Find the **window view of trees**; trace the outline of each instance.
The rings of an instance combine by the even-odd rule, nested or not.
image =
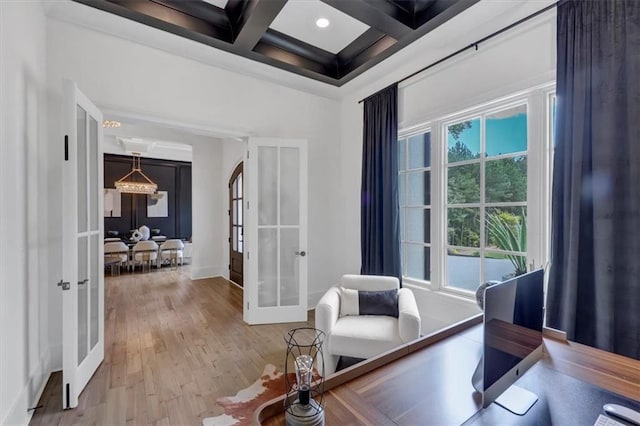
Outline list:
[[[447,126],[447,198],[448,286],[474,291],[480,283],[492,279],[500,280],[526,272],[526,254],[527,145],[526,104],[508,110],[464,121]]]

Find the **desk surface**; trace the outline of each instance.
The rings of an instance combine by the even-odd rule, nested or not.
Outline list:
[[[496,404],[492,404],[485,409],[480,411],[465,423],[465,426],[472,426],[506,424],[513,425],[579,425],[592,426],[602,411],[603,404],[616,403],[640,411],[640,403],[623,397],[606,390],[554,370],[543,360],[535,365],[517,381],[517,385],[535,393],[539,399],[523,417],[513,414]]]
[[[620,403],[640,411],[640,403],[564,374],[558,348],[545,352],[545,357],[517,381],[518,385],[536,393],[540,399],[525,417],[514,415],[494,404],[481,411],[481,395],[473,390],[471,378],[482,351],[482,327],[477,325],[444,339],[420,348],[416,347],[392,361],[356,378],[357,365],[328,378],[329,390],[325,392],[326,424],[424,425],[431,424],[467,424],[472,425],[517,424],[592,425],[602,410],[602,405],[607,402]],[[623,365],[622,375],[623,389],[640,401],[640,369],[634,373],[639,364]],[[283,425],[283,415],[279,414],[262,421],[266,425]],[[340,385],[332,386],[342,373],[346,376]],[[608,370],[604,375],[612,380],[614,375]],[[267,413],[271,408],[267,404],[262,407]],[[555,343],[544,341],[546,346]]]

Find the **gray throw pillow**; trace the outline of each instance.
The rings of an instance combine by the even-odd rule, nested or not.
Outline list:
[[[395,317],[399,317],[398,300],[398,289],[391,289],[393,290],[377,291],[358,291],[359,305],[359,315],[385,315]]]

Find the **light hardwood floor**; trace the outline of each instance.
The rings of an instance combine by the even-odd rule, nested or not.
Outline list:
[[[197,425],[206,417],[222,414],[224,410],[215,402],[218,397],[232,395],[251,384],[259,377],[266,363],[274,364],[282,372],[285,354],[284,334],[291,328],[305,325],[313,326],[312,311],[306,323],[248,326],[242,321],[242,290],[226,280],[219,278],[191,281],[189,277],[189,267],[185,266],[176,271],[167,270],[131,274],[105,278],[105,359],[81,395],[77,409],[61,411],[61,373],[53,373],[39,403],[45,407],[36,410],[31,425],[78,424],[122,425],[126,424]]]

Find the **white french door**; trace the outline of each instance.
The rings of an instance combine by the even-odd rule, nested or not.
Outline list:
[[[250,324],[306,321],[307,315],[307,140],[297,140],[262,138],[249,138],[247,158],[245,164],[245,208],[244,297],[244,320]]]
[[[63,343],[63,409],[77,407],[79,395],[104,358],[104,292],[103,199],[102,195],[103,181],[102,114],[92,102],[79,91],[74,82],[64,80],[64,130],[65,134],[63,168],[63,278],[58,284],[62,289],[63,310],[62,315]]]

